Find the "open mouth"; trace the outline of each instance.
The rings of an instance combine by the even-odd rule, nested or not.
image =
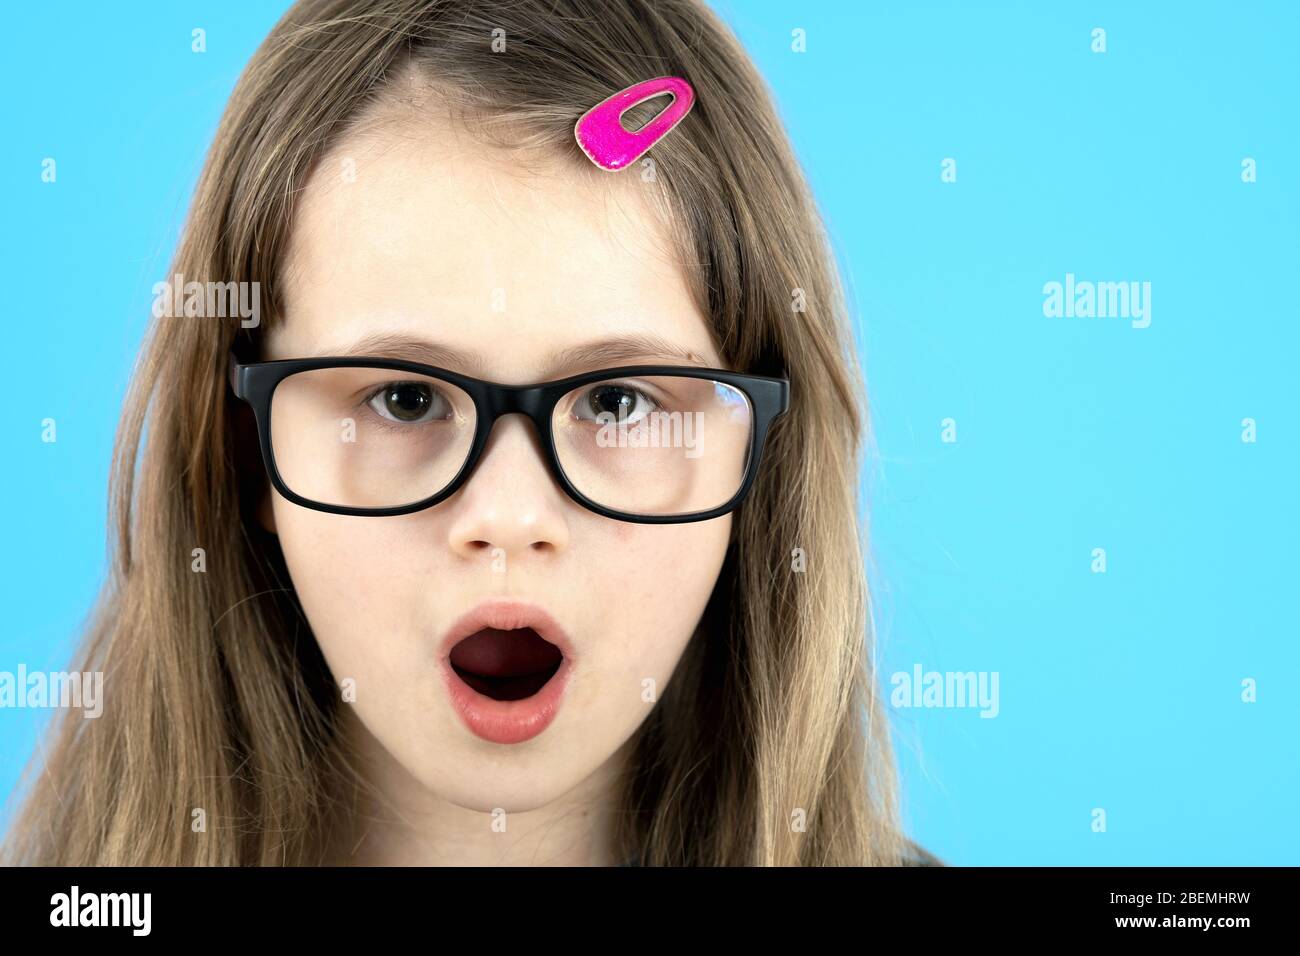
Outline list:
[[[547,641],[530,627],[508,630],[484,627],[464,638],[451,649],[449,659],[452,669],[463,682],[479,694],[497,701],[517,701],[533,696],[549,683],[563,664],[564,657],[558,646]]]

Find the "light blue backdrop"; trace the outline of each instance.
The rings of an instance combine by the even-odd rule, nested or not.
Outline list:
[[[823,208],[850,287],[871,398],[875,448],[864,483],[870,501],[882,683],[901,670],[998,673],[999,711],[992,720],[969,708],[893,709],[909,823],[921,842],[953,864],[1300,864],[1297,561],[1296,289],[1300,287],[1300,60],[1292,48],[1300,21],[1294,4],[730,2],[717,4],[767,76]],[[114,425],[151,303],[151,285],[163,277],[204,151],[238,73],[285,3],[148,1],[125,12],[106,4],[58,14],[29,3],[12,10],[0,40],[6,126],[0,171],[9,360],[0,423],[5,445],[0,670],[63,668],[104,571],[106,482]],[[1151,282],[1150,322],[1044,316],[1044,283],[1081,280]],[[48,711],[0,710],[0,796],[10,793]],[[206,29],[207,53],[191,53],[191,28]],[[58,420],[57,443],[39,440],[44,417]],[[41,182],[44,158],[57,160],[57,182]],[[1244,679],[1257,681],[1258,702],[1241,701]],[[1243,159],[1255,159],[1257,182],[1242,182]],[[1257,441],[1242,442],[1244,418],[1257,422]],[[1096,27],[1105,29],[1106,52],[1092,52]],[[1106,832],[1093,832],[1094,809],[1106,811]],[[1106,550],[1106,573],[1094,573],[1096,548]]]

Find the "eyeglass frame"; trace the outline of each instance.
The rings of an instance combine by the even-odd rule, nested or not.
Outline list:
[[[677,524],[714,519],[735,510],[747,496],[757,476],[768,432],[775,420],[789,409],[789,380],[713,368],[646,364],[605,368],[533,385],[515,386],[486,381],[432,365],[387,357],[330,356],[243,363],[232,350],[229,355],[228,380],[235,397],[252,406],[263,461],[273,486],[287,500],[303,507],[331,514],[371,517],[407,515],[431,508],[450,497],[466,483],[478,465],[495,422],[505,414],[520,413],[532,421],[540,437],[546,465],[563,490],[573,500],[594,513],[617,520],[643,524]],[[448,382],[468,394],[475,406],[475,434],[465,459],[456,475],[434,495],[409,504],[382,508],[365,508],[317,502],[295,493],[284,481],[276,464],[271,431],[271,406],[276,387],[293,374],[327,368],[374,368],[405,372]],[[646,375],[668,375],[717,381],[744,392],[751,409],[751,441],[745,475],[732,499],[710,510],[679,515],[641,515],[608,508],[583,495],[565,473],[556,450],[552,426],[554,409],[561,399],[582,384],[614,378]]]

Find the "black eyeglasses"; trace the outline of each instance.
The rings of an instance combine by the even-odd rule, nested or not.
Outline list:
[[[397,516],[432,507],[455,493],[472,474],[498,417],[520,412],[535,423],[551,474],[572,499],[598,514],[627,522],[676,523],[713,519],[737,508],[756,478],[768,428],[789,405],[789,380],[706,368],[641,365],[603,369],[533,386],[503,386],[421,363],[372,357],[328,357],[242,363],[231,353],[229,371],[233,393],[254,409],[263,458],[274,487],[286,499],[307,508],[342,515]]]

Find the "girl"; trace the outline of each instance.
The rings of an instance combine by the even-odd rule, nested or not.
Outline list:
[[[258,321],[186,314],[154,323],[128,398],[114,460],[112,569],[77,669],[105,673],[106,709],[100,720],[64,719],[32,771],[31,788],[5,848],[12,862],[70,865],[315,864],[888,865],[931,859],[902,835],[886,716],[873,673],[855,479],[866,408],[841,297],[815,209],[761,79],[729,31],[697,0],[300,0],[274,29],[239,80],[208,157],[172,270],[187,282],[232,283],[259,296]],[[694,109],[629,170],[599,170],[574,141],[575,120],[615,91],[660,76],[683,77],[695,91]],[[634,131],[664,106],[651,100],[624,115]]]

